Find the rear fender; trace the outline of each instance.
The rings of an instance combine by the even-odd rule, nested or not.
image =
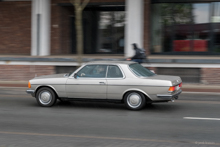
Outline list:
[[[150,99],[152,98],[147,94],[147,93],[142,90],[133,88],[129,89],[123,92],[123,98],[124,96],[127,92],[134,91],[141,92],[142,93]]]

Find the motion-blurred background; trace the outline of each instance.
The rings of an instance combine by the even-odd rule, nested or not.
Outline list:
[[[139,47],[144,48],[148,56],[149,63],[143,63],[143,66],[152,69],[158,74],[179,75],[183,80],[183,84],[187,85],[214,85],[219,86],[220,80],[220,1],[216,0],[88,0],[81,14],[81,19],[83,31],[82,63],[78,62],[77,43],[76,10],[73,4],[68,0],[0,0],[0,84],[26,84],[28,80],[36,76],[48,74],[63,73],[75,70],[78,65],[86,62],[96,60],[124,60],[128,57],[133,56],[134,52],[131,45],[133,43],[137,43]],[[81,5],[87,0],[82,0]]]

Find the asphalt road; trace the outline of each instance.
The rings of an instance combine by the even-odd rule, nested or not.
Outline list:
[[[204,147],[211,146],[220,146],[220,94],[206,93],[182,93],[179,99],[173,103],[160,103],[149,106],[140,111],[133,111],[127,110],[125,106],[121,104],[82,102],[59,102],[53,107],[49,108],[45,108],[38,106],[36,100],[32,97],[24,92],[25,88],[0,88],[0,147],[143,147],[179,147],[200,146]]]

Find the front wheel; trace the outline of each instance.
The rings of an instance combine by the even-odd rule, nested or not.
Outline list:
[[[45,88],[40,88],[37,93],[36,98],[37,101],[39,105],[45,107],[49,107],[53,106],[56,102],[57,99],[55,94],[54,91],[49,88],[43,87]]]
[[[145,106],[146,102],[145,96],[141,93],[139,92],[130,92],[126,94],[124,98],[124,102],[127,108],[133,110],[139,110],[143,108]]]

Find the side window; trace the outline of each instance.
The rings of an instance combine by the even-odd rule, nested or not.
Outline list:
[[[122,78],[123,76],[123,75],[119,67],[114,65],[112,65],[108,67],[107,79],[108,78]]]
[[[104,78],[106,77],[106,73],[107,65],[88,65],[84,67],[77,73],[78,77],[93,78]]]

